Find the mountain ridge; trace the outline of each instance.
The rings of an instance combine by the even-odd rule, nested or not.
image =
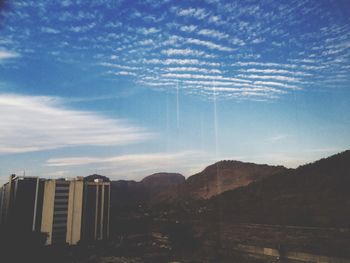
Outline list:
[[[147,202],[151,197],[159,192],[167,189],[170,187],[175,186],[185,181],[185,177],[178,173],[159,172],[149,175],[145,177],[140,181],[128,180],[122,180],[112,181],[111,184],[112,190],[113,188],[111,199],[113,205],[121,206],[128,205],[137,205],[141,203]]]
[[[349,226],[350,218],[350,193],[348,189],[350,182],[350,151],[348,150],[316,161],[308,164],[302,165],[295,169],[289,169],[283,174],[277,174],[259,182],[255,182],[247,186],[225,192],[210,199],[207,204],[210,212],[214,217],[217,212],[221,214],[224,219],[231,221],[239,221],[273,224],[328,226],[336,225],[341,226]],[[217,211],[218,203],[222,209],[222,211]]]
[[[275,166],[264,164],[259,164],[244,162],[233,160],[222,160],[206,167],[200,172],[188,177],[185,182],[161,192],[152,199],[153,203],[168,201],[174,201],[184,199],[208,199],[223,192],[247,185],[253,182],[262,180],[268,177],[288,170],[288,169],[282,166]]]

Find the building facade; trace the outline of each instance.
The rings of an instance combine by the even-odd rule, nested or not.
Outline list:
[[[0,190],[0,224],[7,226],[10,225],[24,229],[27,231],[39,231],[47,234],[46,245],[60,245],[64,244],[75,245],[80,241],[92,242],[109,238],[110,193],[110,182],[106,177],[95,175],[84,178],[80,177],[72,179],[42,179],[35,177],[20,177],[12,175],[9,181]]]
[[[44,180],[37,177],[30,177],[11,175],[8,182],[2,186],[0,192],[1,196],[0,207],[0,224],[9,227],[15,227],[23,231],[40,231],[40,227],[42,214],[42,209],[44,190]]]
[[[110,182],[102,179],[93,179],[89,180],[85,180],[83,207],[82,234],[83,240],[88,241],[101,240],[109,238],[109,234],[110,202]]]
[[[82,178],[78,178],[71,180],[62,179],[52,180],[46,180],[45,185],[43,207],[43,213],[41,227],[41,232],[48,234],[47,243],[48,245],[55,244],[63,244],[67,243],[73,245],[80,241],[81,233],[83,190],[84,182]]]

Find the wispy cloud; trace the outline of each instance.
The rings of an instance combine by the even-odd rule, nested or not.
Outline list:
[[[182,16],[188,16],[196,18],[200,20],[201,20],[205,18],[209,15],[207,11],[205,9],[201,8],[191,8],[183,9],[179,8],[181,9],[177,10],[177,15]]]
[[[235,66],[254,66],[269,67],[286,68],[297,68],[297,65],[293,64],[280,63],[264,62],[258,62],[251,61],[247,62],[238,62],[232,65]]]
[[[275,86],[279,87],[284,88],[295,90],[302,90],[302,88],[298,86],[288,84],[279,82],[271,81],[254,81],[253,83],[257,85]]]
[[[135,67],[131,66],[123,65],[112,63],[106,62],[102,62],[98,64],[104,66],[106,66],[107,67],[120,69],[129,70],[138,70],[139,68],[140,67]]]
[[[216,56],[214,55],[210,55],[204,52],[203,51],[186,48],[187,49],[177,49],[169,48],[171,49],[162,50],[161,53],[170,56],[178,55],[185,56],[193,56],[205,58],[211,58]]]
[[[196,30],[197,28],[197,26],[193,25],[183,25],[185,26],[181,26],[180,29],[182,31],[191,33],[192,32]]]
[[[240,77],[250,79],[270,79],[282,81],[293,82],[299,82],[300,80],[298,78],[285,76],[275,75],[255,75],[253,74],[249,75],[239,74],[238,77]]]
[[[249,82],[251,81],[242,79],[230,77],[226,77],[219,75],[214,75],[196,74],[189,74],[185,73],[181,74],[173,73],[166,73],[161,75],[164,77],[174,77],[178,78],[195,79],[201,79],[216,80],[227,81],[238,82],[251,83]]]
[[[136,76],[136,73],[135,72],[127,71],[121,71],[113,73],[116,75],[125,76]]]
[[[309,73],[297,71],[293,71],[282,69],[259,69],[251,68],[249,69],[243,70],[241,71],[252,73],[256,73],[273,74],[286,74],[300,76],[311,76],[311,74]]]
[[[159,32],[160,30],[153,27],[149,27],[151,28],[142,28],[138,30],[139,32],[145,35],[153,34]]]
[[[4,60],[15,58],[21,57],[20,56],[20,54],[14,51],[9,50],[0,48],[0,62]]]
[[[41,30],[42,32],[50,34],[56,34],[60,33],[60,31],[56,29],[49,27],[42,27]]]
[[[187,41],[187,43],[192,44],[203,46],[207,47],[207,48],[216,50],[221,51],[225,51],[227,52],[232,51],[235,49],[218,44],[208,41],[201,40],[192,38],[188,38]]]
[[[96,23],[94,22],[91,23],[86,25],[78,26],[73,26],[68,29],[71,31],[77,33],[86,32],[92,29],[96,26]]]
[[[145,58],[144,63],[149,64],[153,64],[172,65],[199,65],[216,66],[220,66],[220,63],[214,62],[203,61],[196,59],[167,59],[163,60],[159,59],[154,59],[146,60]]]
[[[206,36],[218,39],[222,39],[229,38],[229,35],[225,33],[215,30],[209,29],[208,29],[202,29],[197,33],[200,35]]]
[[[54,158],[47,160],[47,166],[74,166],[94,164],[107,164],[129,166],[127,165],[147,166],[154,167],[154,166],[158,167],[168,163],[169,162],[174,162],[178,160],[192,156],[199,153],[192,151],[182,151],[184,152],[166,153],[155,153],[135,154],[119,155],[115,156],[103,157],[90,157],[92,156],[76,157]]]
[[[217,69],[197,68],[199,67],[169,67],[164,69],[165,71],[176,72],[194,72],[199,73],[216,74],[221,74],[222,72],[221,70]]]
[[[123,120],[107,118],[95,113],[68,109],[62,104],[63,100],[51,97],[25,96],[14,94],[0,94],[0,119],[2,120],[0,124],[0,153],[14,153],[36,151],[72,146],[102,146],[128,144],[138,142],[150,138],[150,135],[140,128]]]

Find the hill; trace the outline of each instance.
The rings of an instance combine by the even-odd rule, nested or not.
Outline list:
[[[202,171],[189,177],[185,182],[159,194],[152,201],[157,202],[166,201],[164,200],[172,201],[179,199],[207,199],[220,194],[226,191],[235,189],[267,178],[274,175],[288,171],[284,166],[273,166],[242,162],[238,161],[225,161],[227,160],[218,162],[207,167]]]
[[[111,182],[111,201],[112,205],[123,206],[133,205],[146,202],[156,194],[169,188],[175,186],[184,182],[186,178],[182,175],[177,173],[166,173],[157,173],[147,176],[139,182],[131,180],[120,180]]]
[[[229,191],[211,199],[206,205],[211,216],[215,217],[219,215],[222,219],[232,221],[274,224],[282,224],[311,226],[350,226],[350,193],[349,189],[350,183],[350,151],[346,151],[327,158],[322,159],[313,163],[301,166],[296,169],[290,169],[281,174],[277,174],[259,182],[255,182],[245,187]]]

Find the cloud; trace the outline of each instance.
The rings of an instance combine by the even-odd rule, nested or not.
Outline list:
[[[56,171],[47,173],[47,176],[52,177],[66,177],[70,175],[70,172],[68,171],[62,170],[60,171]]]
[[[286,93],[282,91],[277,89],[264,87],[254,87],[254,86],[250,88],[248,87],[244,88],[240,88],[220,87],[203,87],[204,90],[207,90],[217,92],[228,92],[233,93],[237,92],[241,94],[245,94],[245,95],[254,93],[254,96],[263,96],[270,95],[270,93],[280,93],[278,94]]]
[[[259,44],[265,41],[265,39],[261,37],[259,38],[254,39],[251,43],[254,44]]]
[[[294,64],[277,63],[265,62],[256,62],[250,61],[252,62],[238,62],[232,65],[235,66],[253,66],[270,67],[289,68],[297,68],[298,66]]]
[[[178,172],[184,175],[190,175],[203,169],[209,163],[216,161],[209,153],[193,150],[181,150],[183,151],[171,152],[155,152],[147,153],[114,155],[101,157],[102,156],[83,156],[73,157],[51,158],[46,161],[46,166],[54,170],[58,169],[63,170],[63,175],[65,170],[74,171],[80,171],[86,169],[100,172],[105,175],[115,179],[125,179],[140,180],[146,175],[162,171],[173,172]]]
[[[302,88],[297,86],[284,83],[277,82],[271,81],[254,81],[253,83],[257,85],[275,86],[279,87],[284,88],[295,90],[302,90]]]
[[[182,31],[190,33],[197,29],[197,26],[193,25],[188,25],[190,26],[184,25],[186,26],[181,26],[180,29]]]
[[[251,79],[271,79],[280,81],[295,82],[300,82],[300,80],[296,78],[292,77],[283,76],[277,75],[247,75],[239,74],[238,77],[246,78]]]
[[[106,164],[128,166],[135,166],[162,167],[168,163],[174,163],[180,160],[186,159],[191,156],[194,156],[199,153],[192,151],[182,151],[184,152],[166,153],[156,153],[134,154],[121,155],[106,157],[90,157],[92,156],[76,157],[52,158],[47,160],[46,165],[49,166],[59,167],[60,166],[78,166],[94,164]]]
[[[149,28],[142,28],[137,31],[140,33],[146,35],[153,34],[159,32],[160,30],[153,27]]]
[[[136,76],[137,74],[133,72],[127,71],[121,71],[113,73],[116,75],[125,76]]]
[[[194,74],[188,74],[186,73],[182,74],[170,73],[166,73],[161,75],[164,77],[172,77],[190,79],[197,79],[216,80],[226,81],[239,82],[249,83],[252,81],[236,78],[230,77],[226,77],[219,75],[212,75]]]
[[[167,59],[163,60],[157,59],[148,59],[150,60],[144,59],[143,62],[147,64],[153,64],[172,65],[199,65],[216,66],[220,66],[220,63],[215,62],[201,61],[197,59]]]
[[[1,49],[0,47],[0,62],[4,60],[15,58],[21,57],[20,56],[20,54],[14,51],[7,50],[5,49]]]
[[[50,27],[42,27],[41,30],[42,32],[50,34],[56,34],[60,33],[60,31]]]
[[[221,19],[221,17],[219,16],[211,15],[209,18],[208,22],[210,23],[219,24]]]
[[[208,47],[206,48],[222,51],[232,51],[235,50],[229,47],[223,46],[219,44],[213,43],[213,42],[196,39],[192,38],[188,38],[187,41],[187,43],[192,44],[203,46]]]
[[[161,75],[165,73],[180,73],[221,74],[226,77],[235,77],[239,74],[256,85],[285,89],[302,89],[298,85],[305,84],[305,88],[327,85],[330,81],[341,82],[345,86],[347,72],[339,71],[347,65],[349,49],[349,26],[343,21],[335,19],[331,25],[312,24],[318,19],[311,19],[310,28],[300,27],[307,14],[312,15],[327,13],[325,21],[335,14],[323,12],[320,6],[314,8],[315,13],[311,12],[304,2],[299,5],[279,4],[268,6],[268,13],[260,4],[205,0],[205,5],[197,5],[193,3],[146,0],[146,6],[131,2],[126,5],[120,5],[123,1],[98,0],[86,5],[82,1],[62,0],[58,8],[46,2],[42,3],[20,1],[15,4],[16,12],[11,13],[8,29],[0,40],[0,46],[16,49],[23,56],[29,52],[34,55],[38,41],[49,34],[58,34],[65,30],[64,39],[39,43],[42,48],[42,56],[54,54],[59,61],[68,61],[61,58],[67,56],[71,62],[94,59],[93,65],[102,61],[113,62],[118,66],[109,66],[108,73],[118,74],[124,81],[127,75],[134,84],[139,84],[147,76]],[[41,25],[35,35],[26,22],[34,14],[31,9],[39,11],[38,21]],[[0,48],[0,60],[17,56],[8,52],[4,55]],[[303,10],[305,16],[300,21],[296,9]],[[66,21],[66,26],[57,27],[59,20]],[[160,78],[161,83],[168,84],[172,81]],[[299,83],[292,83],[290,76],[298,79]],[[220,68],[221,72],[204,67]],[[228,66],[233,63],[235,68],[231,71]],[[119,16],[110,16],[118,10]],[[294,31],[286,30],[293,25]],[[282,45],[288,49],[275,47]],[[267,75],[278,75],[273,78]],[[154,80],[151,85],[157,86]],[[193,67],[199,70],[192,71]],[[134,65],[137,69],[131,69]],[[114,80],[120,79],[114,76]]]
[[[199,57],[210,58],[215,57],[214,55],[210,55],[205,53],[205,52],[197,50],[189,49],[188,48],[184,49],[175,49],[171,48],[171,49],[162,50],[161,53],[164,54],[168,56],[178,55],[185,56],[194,56]]]
[[[96,23],[94,22],[91,23],[83,26],[73,26],[68,29],[73,32],[78,33],[82,32],[83,33],[88,31],[92,29],[96,26]]]
[[[168,81],[155,81],[157,82],[144,81],[140,80],[142,81],[138,81],[138,83],[143,84],[149,86],[155,87],[172,86],[176,86],[176,84],[173,80],[172,82]]]
[[[63,7],[67,7],[72,5],[73,3],[72,2],[68,0],[65,0],[61,2],[61,4]]]
[[[99,63],[99,65],[107,67],[122,69],[127,70],[138,70],[139,68],[140,67],[136,67],[124,65],[117,64],[106,62],[101,62],[103,63]]]
[[[177,11],[177,15],[182,16],[193,17],[197,19],[201,20],[205,18],[209,15],[206,11],[205,9],[201,8],[188,8],[186,9],[180,9]]]
[[[144,46],[148,45],[153,46],[155,45],[154,41],[151,39],[144,39],[146,40],[142,40],[138,43],[143,46]]]
[[[36,151],[66,147],[71,146],[99,146],[118,145],[134,143],[150,138],[151,135],[140,128],[133,125],[124,120],[108,118],[92,112],[74,110],[65,108],[63,104],[64,100],[51,97],[29,96],[25,96],[14,94],[0,94],[0,153],[15,153]]]
[[[194,67],[167,67],[169,68],[165,68],[164,70],[172,72],[194,72],[199,73],[216,74],[221,74],[222,72],[221,70],[217,69],[210,69]]]
[[[216,38],[221,40],[222,39],[229,38],[229,35],[225,33],[220,32],[216,30],[208,29],[202,29],[197,33],[200,35]]]
[[[106,24],[105,25],[106,28],[120,28],[122,25],[122,23],[118,21],[119,22],[109,22]]]
[[[304,72],[296,71],[292,71],[281,69],[261,69],[249,68],[251,69],[241,70],[245,72],[256,73],[273,74],[288,74],[302,76],[311,76],[311,74]]]

